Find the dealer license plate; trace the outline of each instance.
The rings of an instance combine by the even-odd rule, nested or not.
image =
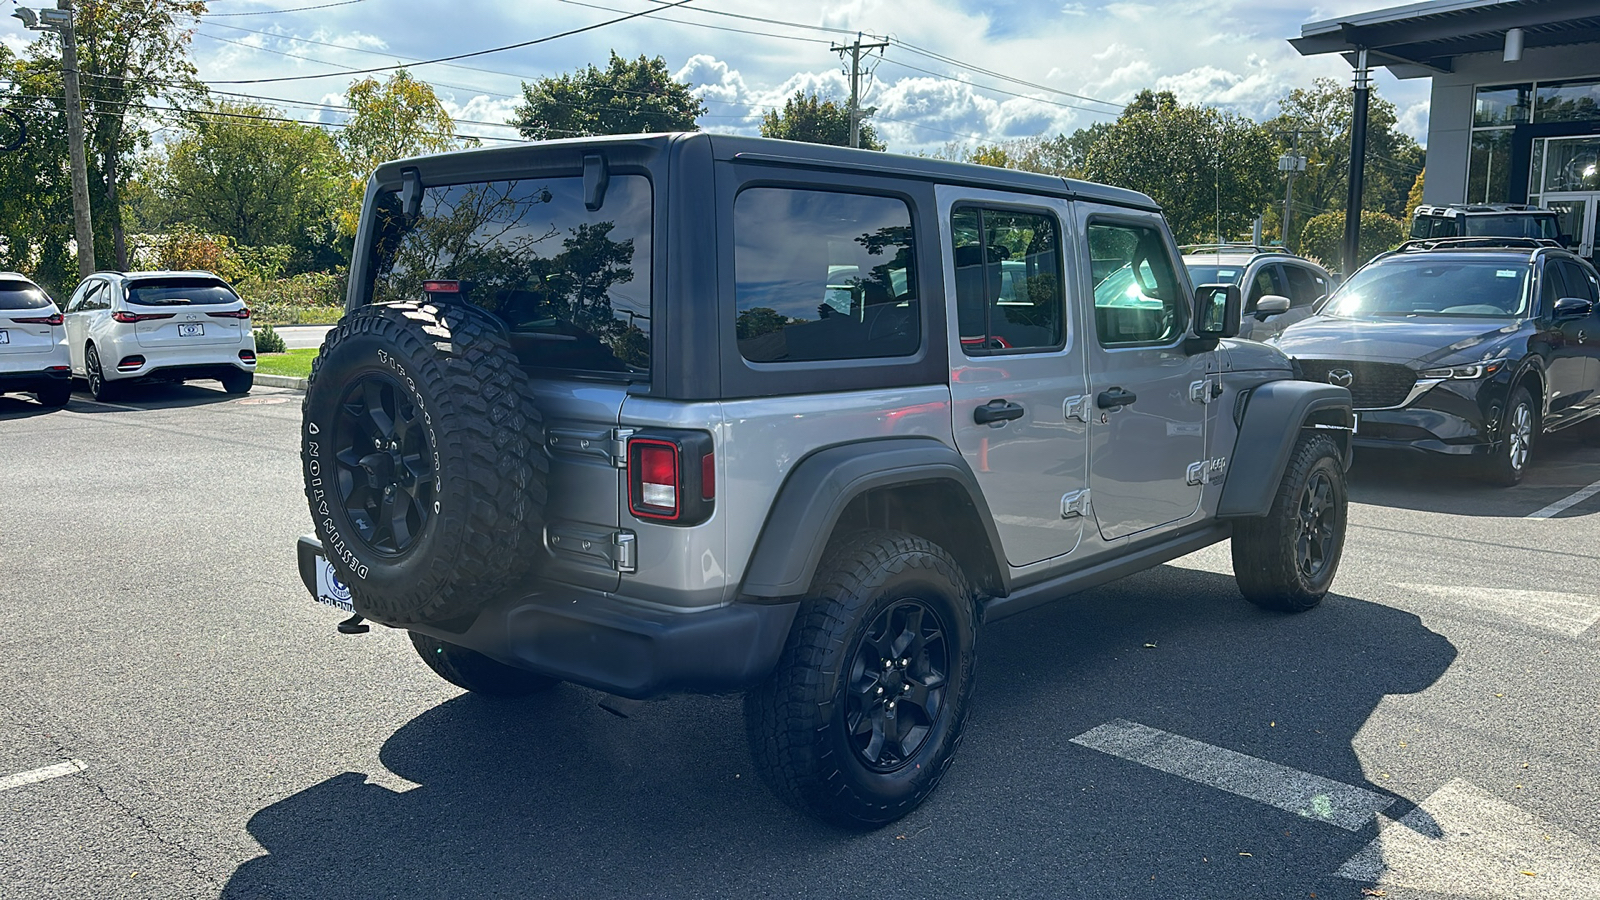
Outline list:
[[[204,326],[200,323],[193,323],[189,324],[178,324],[178,334],[183,337],[196,336],[203,336],[204,332]]]
[[[320,554],[315,556],[316,573],[317,601],[348,612],[354,612],[349,588],[340,580],[331,564]]]

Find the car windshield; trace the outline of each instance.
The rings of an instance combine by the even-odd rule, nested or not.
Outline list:
[[[30,310],[48,307],[51,302],[50,298],[38,287],[27,281],[7,280],[0,280],[0,310]]]
[[[1508,317],[1524,315],[1528,304],[1527,284],[1530,270],[1527,260],[1508,257],[1470,259],[1436,254],[1396,258],[1359,270],[1326,304],[1321,314],[1349,318],[1409,316]]]
[[[1555,240],[1559,238],[1557,223],[1553,215],[1527,215],[1508,214],[1504,215],[1474,215],[1465,217],[1465,233],[1469,236],[1498,236],[1521,237]]]
[[[1219,284],[1240,284],[1245,268],[1241,265],[1215,265],[1185,264],[1194,285]]]
[[[239,298],[225,283],[213,279],[190,277],[169,277],[139,280],[129,283],[127,291],[127,301],[131,304],[146,306],[191,305],[218,305],[237,302]]]

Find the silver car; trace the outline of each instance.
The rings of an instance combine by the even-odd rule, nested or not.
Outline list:
[[[1224,283],[1238,285],[1244,293],[1243,317],[1239,337],[1263,342],[1281,332],[1284,328],[1310,316],[1314,305],[1333,290],[1333,280],[1326,270],[1312,261],[1283,250],[1239,244],[1185,245],[1183,260],[1194,284]]]

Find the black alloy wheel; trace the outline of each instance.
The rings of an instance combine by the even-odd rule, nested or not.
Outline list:
[[[1339,539],[1339,516],[1334,502],[1335,490],[1330,477],[1325,470],[1314,470],[1302,493],[1298,513],[1295,545],[1296,563],[1301,575],[1309,582],[1315,582],[1336,556],[1335,552]]]
[[[339,406],[333,439],[337,495],[360,540],[376,553],[392,556],[406,552],[429,523],[435,510],[434,450],[411,395],[393,376],[371,371],[350,384]]]
[[[94,399],[103,401],[111,398],[114,391],[113,386],[106,380],[97,350],[93,345],[87,345],[85,353],[85,362],[86,378],[90,394]]]
[[[881,612],[861,636],[853,654],[846,697],[846,720],[852,748],[865,767],[880,772],[895,771],[910,762],[926,742],[944,707],[949,668],[949,654],[945,628],[936,610],[918,598],[902,598]]]

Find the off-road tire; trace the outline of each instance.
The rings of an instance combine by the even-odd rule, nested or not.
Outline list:
[[[232,395],[239,395],[248,394],[253,386],[254,373],[240,370],[235,370],[222,375],[219,380],[225,392]]]
[[[1522,481],[1535,443],[1540,431],[1539,409],[1526,386],[1521,384],[1512,391],[1505,407],[1493,452],[1479,461],[1479,470],[1482,478],[1491,483],[1505,487],[1515,486]]]
[[[85,351],[85,368],[88,390],[95,400],[105,402],[118,398],[122,393],[122,385],[114,383],[106,378],[97,349],[94,345],[88,344]]]
[[[351,592],[356,612],[388,624],[440,622],[469,615],[494,594],[527,573],[540,557],[547,474],[540,414],[530,400],[529,383],[502,332],[475,310],[450,305],[398,303],[363,306],[347,315],[326,336],[309,378],[302,414],[302,461],[307,500],[323,551]],[[351,416],[351,393],[370,383],[387,392],[395,407],[394,423],[405,417],[407,438],[422,441],[427,450],[405,458],[425,472],[411,475],[412,508],[426,515],[403,542],[397,534],[386,548],[374,533],[364,535],[340,500],[343,474],[355,472],[337,444],[367,420]],[[399,450],[392,471],[401,471]]]
[[[759,775],[787,803],[836,826],[862,830],[880,827],[911,812],[933,791],[949,767],[959,745],[973,683],[978,609],[965,575],[947,551],[919,537],[886,530],[857,532],[834,542],[822,560],[808,597],[803,600],[776,668],[769,678],[745,696],[746,732]],[[856,666],[861,651],[877,654],[868,629],[908,603],[924,605],[944,632],[944,686],[937,716],[907,720],[929,722],[924,738],[889,770],[874,771],[855,746],[847,720],[851,706],[872,690],[851,689],[865,677],[884,684],[890,676]],[[913,690],[896,680],[897,689]]]
[[[64,407],[69,401],[72,391],[72,386],[70,380],[55,384],[50,384],[34,392],[35,398],[41,405],[52,408]]]
[[[1344,542],[1348,500],[1342,453],[1333,439],[1314,433],[1301,433],[1267,516],[1236,522],[1232,538],[1232,555],[1236,581],[1245,599],[1259,607],[1282,612],[1304,612],[1320,604],[1335,577]],[[1308,537],[1304,525],[1308,513],[1319,523],[1315,533]],[[1310,495],[1325,486],[1326,498],[1319,502]],[[1321,549],[1307,561],[1307,556],[1313,546]],[[1320,540],[1325,527],[1330,541]]]
[[[438,675],[447,682],[474,693],[490,697],[503,698],[520,697],[546,690],[560,683],[558,679],[503,664],[475,651],[417,632],[410,632],[411,643],[421,659]]]

